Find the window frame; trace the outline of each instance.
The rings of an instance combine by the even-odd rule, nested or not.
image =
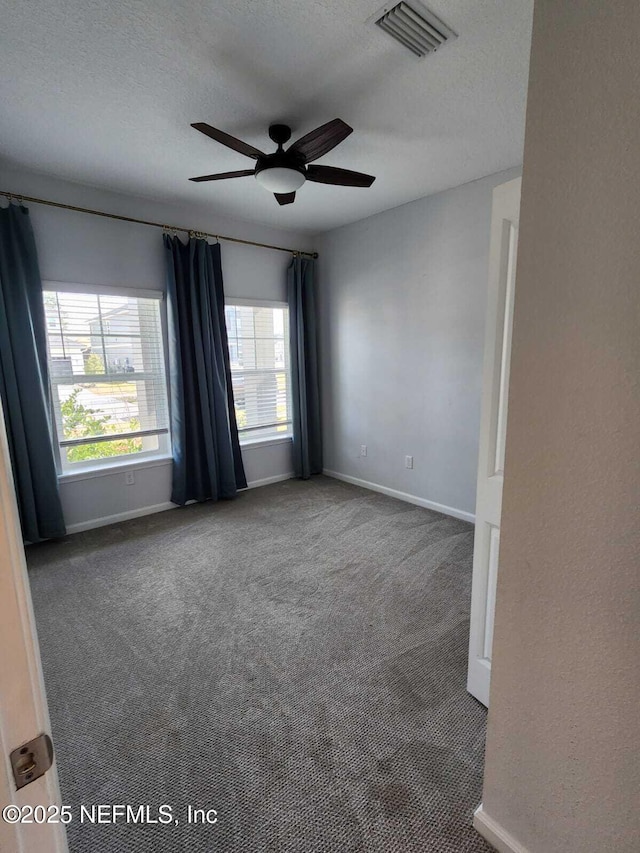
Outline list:
[[[48,378],[51,397],[51,414],[55,461],[59,481],[70,480],[94,471],[98,473],[111,469],[125,468],[172,459],[170,426],[171,418],[171,403],[169,391],[168,350],[168,332],[166,302],[166,295],[163,290],[56,281],[42,280],[43,299],[46,292],[82,294],[156,300],[159,304],[160,331],[164,368],[165,391],[167,398],[167,428],[145,430],[81,439],[61,439],[57,415],[54,404],[54,386],[68,384],[68,377],[52,377],[48,350],[47,355]],[[158,448],[134,453],[73,463],[64,463],[62,452],[64,448],[80,445],[127,438],[145,437],[152,435],[158,435]],[[77,374],[72,377],[78,383],[89,381],[107,382],[110,374]],[[142,374],[141,382],[147,374]]]
[[[279,373],[285,373],[288,379],[287,386],[287,408],[291,416],[287,421],[242,429],[238,428],[238,436],[241,447],[246,448],[265,446],[293,441],[292,400],[291,377],[291,357],[290,338],[287,334],[284,341],[289,354],[288,369],[262,369],[262,372]],[[287,310],[287,326],[289,329],[290,315],[290,309],[287,300],[272,300],[243,297],[225,296],[225,307],[249,307],[283,309]],[[243,436],[243,432],[250,432],[275,427],[285,425],[289,428],[286,433],[255,437]],[[261,369],[249,370],[238,371],[239,372],[259,373]],[[227,328],[227,338],[229,339],[229,332]]]

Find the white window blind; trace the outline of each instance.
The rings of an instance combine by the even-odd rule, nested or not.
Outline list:
[[[267,305],[228,303],[225,309],[236,414],[241,442],[270,437],[285,437],[291,434],[289,329],[288,306],[281,304]]]
[[[109,464],[124,457],[168,452],[169,425],[165,365],[159,298],[133,296],[126,293],[70,292],[59,290],[45,290],[44,299],[47,333],[49,368],[53,405],[62,469],[68,471],[79,465]]]

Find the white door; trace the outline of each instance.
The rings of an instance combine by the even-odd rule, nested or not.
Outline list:
[[[40,822],[60,820],[59,808],[61,804],[55,764],[44,774],[18,789],[15,783],[10,758],[12,751],[42,734],[51,734],[26,568],[3,415],[0,406],[0,752],[0,850],[4,853],[67,853],[66,831],[62,822]],[[29,772],[35,777],[36,773],[24,762],[21,767],[25,780]],[[23,761],[33,761],[28,751]],[[13,823],[17,816],[27,822]]]
[[[489,705],[491,659],[500,534],[512,330],[521,182],[519,178],[495,187],[493,197],[489,267],[488,300],[486,318],[481,421],[477,486],[475,537],[473,563],[472,593],[467,690],[485,705]]]

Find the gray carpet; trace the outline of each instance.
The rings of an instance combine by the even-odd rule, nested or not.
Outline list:
[[[485,711],[465,690],[473,531],[469,524],[320,476],[309,482],[289,481],[242,494],[235,502],[190,506],[28,548],[28,561],[64,802],[72,807],[75,819],[68,828],[71,853],[179,853],[475,853],[490,850],[471,827],[472,812],[481,799]],[[80,824],[79,804],[150,804],[171,804],[177,824]],[[217,824],[187,824],[187,805],[218,810]]]

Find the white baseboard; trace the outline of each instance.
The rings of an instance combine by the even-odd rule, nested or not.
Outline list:
[[[168,501],[131,510],[66,526],[67,533],[71,534],[81,532],[156,513],[177,508],[177,504]],[[293,478],[295,476],[292,471],[287,473],[249,482],[247,488],[252,489]]]
[[[71,534],[105,526],[124,521],[176,508],[176,504],[169,501],[158,504],[144,507],[119,513],[66,526],[67,533]]]
[[[474,812],[473,825],[480,835],[500,853],[529,853],[529,851],[499,824],[484,811],[482,804]]]
[[[294,478],[295,476],[294,472],[287,472],[287,473],[248,482],[246,487],[249,489],[257,488],[290,479]]]
[[[323,469],[323,474],[330,477],[380,493],[428,509],[466,521],[471,523],[475,523],[475,515],[455,508],[444,505],[413,495],[406,493],[384,486],[327,469]]]

